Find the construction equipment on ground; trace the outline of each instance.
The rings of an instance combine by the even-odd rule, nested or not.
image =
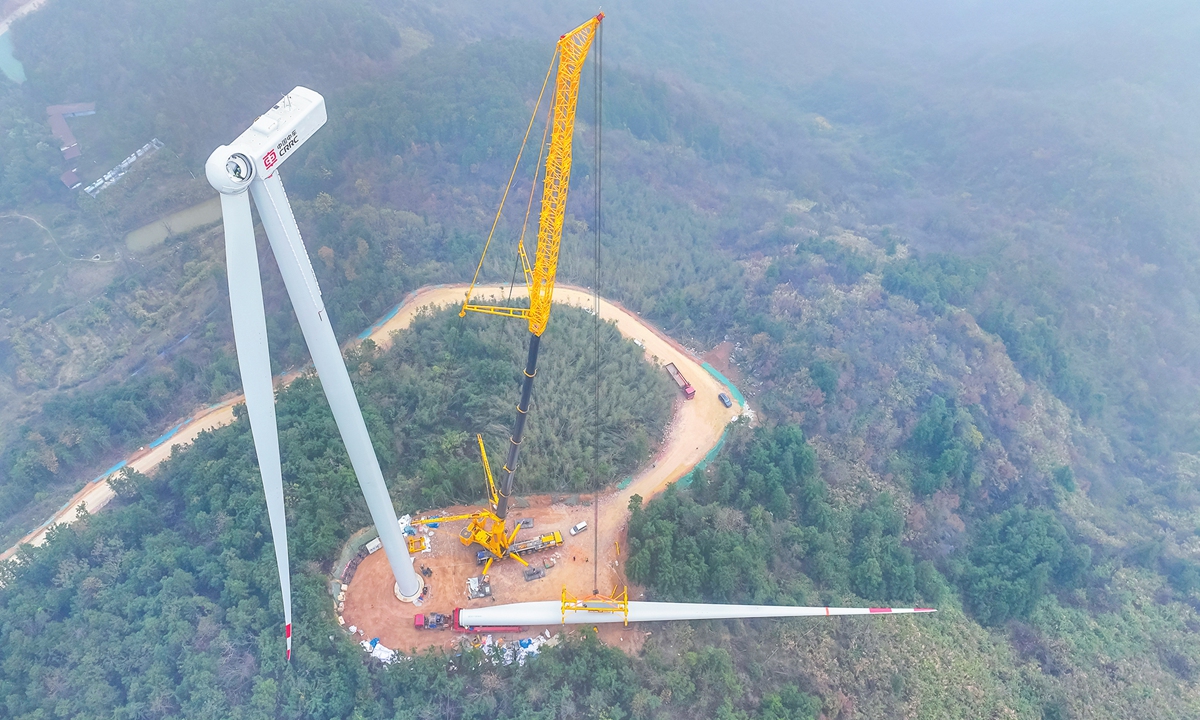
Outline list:
[[[474,276],[460,311],[460,318],[469,311],[528,320],[529,345],[517,415],[503,469],[505,474],[502,487],[498,490],[493,480],[481,437],[479,443],[488,484],[490,508],[455,516],[426,519],[415,523],[426,524],[465,519],[470,520],[459,536],[464,545],[478,544],[483,548],[479,556],[485,558],[484,576],[496,559],[512,558],[527,566],[515,541],[519,526],[508,529],[507,513],[535,377],[541,337],[548,324],[557,269],[572,163],[572,144],[577,103],[583,66],[604,15],[599,14],[560,38],[527,130]],[[472,297],[507,197],[551,76],[557,65],[557,73],[545,132],[550,141],[541,143],[546,156],[534,262],[531,266],[524,244],[524,228],[517,244],[517,251],[529,296],[529,307],[485,305],[472,302]],[[537,182],[535,175],[525,222],[526,228]],[[557,537],[555,544],[562,544],[561,534],[554,533]]]
[[[482,435],[476,434],[484,468],[490,508],[456,515],[440,516],[413,520],[411,525],[436,525],[441,523],[468,520],[468,524],[459,533],[460,542],[465,546],[476,544],[484,548],[478,555],[481,563],[486,563],[482,574],[486,576],[494,560],[505,557],[510,557],[525,565],[529,565],[519,556],[523,552],[529,552],[544,549],[539,543],[542,538],[520,543],[514,543],[520,524],[508,532],[504,522],[497,514],[498,495],[483,441]],[[553,532],[549,536],[557,536],[557,545],[562,543],[561,533]]]
[[[498,496],[481,435],[477,434],[487,485],[490,508],[456,515],[438,516],[413,520],[411,525],[436,525],[441,523],[468,520],[468,524],[459,533],[460,542],[465,546],[476,544],[484,548],[477,553],[478,562],[485,565],[482,575],[486,577],[494,561],[508,556],[528,567],[528,563],[520,556],[563,545],[562,532],[553,531],[515,543],[515,536],[524,523],[517,523],[510,533],[504,534],[505,525],[496,514]]]
[[[691,401],[695,396],[695,389],[676,367],[674,363],[668,363],[665,368],[667,372],[671,377],[683,393],[686,399]]]
[[[490,583],[487,578],[483,576],[467,578],[467,594],[469,599],[480,599],[491,596],[492,593]]]
[[[450,628],[452,621],[451,615],[436,613],[423,614],[419,613],[414,616],[414,628],[418,630],[445,630]]]
[[[559,546],[563,544],[563,538],[558,530],[529,539],[514,543],[509,548],[510,554],[524,555],[537,552]],[[480,564],[498,559],[489,551],[482,550],[477,553],[477,559]]]
[[[616,587],[611,594],[607,596],[596,594],[582,598],[576,598],[563,587],[561,601],[561,622],[565,624],[568,613],[582,612],[619,614],[623,617],[624,623],[627,627],[629,620],[629,608],[628,587],[623,588],[619,593]]]

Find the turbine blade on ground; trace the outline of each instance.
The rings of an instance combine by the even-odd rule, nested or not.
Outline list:
[[[811,606],[779,606],[629,601],[628,606],[628,622],[654,622],[674,620],[691,620],[800,617],[925,613],[934,612],[932,608],[858,608]],[[459,623],[464,626],[525,626],[571,624],[592,624],[626,622],[624,613],[569,610],[564,613],[561,601],[535,601],[486,607],[464,608],[459,611]],[[616,603],[599,601],[585,603],[598,609],[611,610],[620,606]]]

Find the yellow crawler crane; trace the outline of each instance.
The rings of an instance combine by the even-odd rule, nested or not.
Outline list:
[[[521,157],[519,153],[478,266],[460,312],[462,317],[469,311],[525,319],[528,323],[530,337],[522,390],[508,452],[503,468],[505,475],[502,487],[497,491],[481,440],[480,447],[487,476],[492,509],[444,518],[426,519],[424,523],[470,518],[470,522],[459,536],[464,545],[478,544],[492,554],[483,572],[486,576],[493,559],[512,558],[527,565],[511,548],[519,528],[507,529],[506,517],[533,387],[541,336],[548,325],[554,288],[572,164],[572,144],[577,103],[583,66],[604,16],[599,14],[560,38],[538,102],[539,107],[551,74],[557,69],[546,133],[550,144],[541,143],[546,152],[542,199],[534,261],[531,267],[524,245],[524,228],[517,246],[529,297],[527,308],[472,304],[473,292]],[[536,106],[525,135],[526,144],[538,111]],[[533,199],[532,189],[526,223]]]
[[[482,574],[486,576],[495,558],[510,557],[527,566],[528,565],[518,554],[508,551],[519,529],[515,527],[511,533],[507,533],[504,521],[496,515],[498,495],[484,446],[482,436],[477,434],[477,439],[485,472],[490,508],[463,514],[426,518],[414,521],[412,525],[426,525],[463,520],[470,520],[459,534],[460,541],[464,546],[479,545],[490,553]],[[420,538],[420,549],[424,549],[424,538]]]

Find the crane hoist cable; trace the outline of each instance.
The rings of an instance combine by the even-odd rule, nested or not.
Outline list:
[[[504,190],[482,253],[467,294],[468,301],[478,280],[488,249],[493,238],[527,143],[547,86],[554,67],[554,61],[557,57],[558,51],[556,50],[546,74],[536,103],[507,183]],[[542,155],[545,145],[545,131],[544,133],[537,166],[540,167]],[[533,188],[531,188],[530,203],[531,208],[533,193]],[[536,170],[533,186],[536,187]],[[526,220],[527,225],[529,209],[527,209]],[[465,315],[465,310],[460,312],[460,316]],[[524,236],[524,226],[522,232],[522,240]],[[523,255],[523,248],[518,252]],[[549,122],[545,128],[549,130]],[[525,265],[529,267],[526,260]]]
[[[602,27],[598,27],[595,40],[596,52],[594,91],[595,91],[594,108],[595,157],[594,162],[595,216],[594,224],[595,238],[594,320],[595,324],[595,403],[596,411],[593,417],[594,427],[593,499],[594,517],[593,539],[594,543],[593,562],[594,579],[593,594],[598,594],[599,542],[600,531],[599,520],[599,502],[600,478],[595,474],[600,454],[600,443],[603,424],[601,420],[601,331],[600,302],[601,264],[601,209],[602,187],[601,183],[602,137]]]

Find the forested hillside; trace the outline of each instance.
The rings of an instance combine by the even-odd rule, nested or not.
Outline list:
[[[1064,0],[999,8],[930,0],[909,6],[660,2],[605,5],[603,292],[699,351],[729,340],[734,373],[762,427],[739,428],[713,468],[631,512],[629,573],[649,597],[811,603],[936,603],[936,616],[833,623],[711,623],[655,629],[642,654],[627,658],[583,640],[538,659],[538,670],[447,670],[447,658],[423,658],[411,674],[365,666],[341,641],[299,649],[296,669],[277,666],[271,588],[247,580],[264,549],[244,427],[226,429],[177,457],[160,482],[124,485],[125,506],[57,535],[2,592],[1,694],[10,711],[165,717],[216,714],[406,717],[400,696],[439,716],[754,717],[1185,717],[1198,715],[1196,628],[1200,626],[1200,419],[1196,116],[1200,100],[1190,78],[1200,12],[1183,2],[1124,7]],[[473,269],[557,36],[596,10],[569,3],[478,8],[474,3],[260,4],[244,14],[249,50],[211,3],[110,2],[102,14],[81,0],[54,0],[12,29],[30,82],[0,86],[0,210],[39,219],[0,218],[0,242],[14,260],[3,277],[0,514],[10,535],[41,520],[77,482],[198,405],[236,389],[219,230],[202,227],[135,254],[121,240],[131,228],[206,197],[202,159],[294,83],[309,83],[327,97],[331,121],[283,172],[337,331],[347,339],[420,284],[464,280]],[[477,493],[466,435],[482,426],[499,439],[509,412],[485,388],[512,381],[517,328],[490,327],[473,336],[450,318],[430,317],[387,354],[366,347],[351,358],[399,496],[436,504]],[[96,100],[99,112],[75,126],[93,177],[156,133],[168,147],[94,202],[55,185],[60,163],[43,121],[44,104]],[[592,75],[585,72],[561,278],[592,284]],[[339,495],[345,468],[309,465],[331,495],[314,503],[314,564],[365,518]],[[275,369],[303,364],[306,354],[271,261],[263,260]],[[623,417],[649,434],[607,431],[606,480],[644,457],[665,409],[651,401]],[[546,436],[536,486],[578,487],[587,449]],[[639,380],[637,364],[617,353],[603,372],[608,392],[653,399],[662,378]],[[98,649],[115,636],[151,665],[131,682]],[[563,396],[545,407],[547,423],[586,428],[586,407]],[[328,624],[315,578],[301,583],[308,626]],[[484,268],[488,284],[509,283],[511,255]],[[290,412],[308,414],[304,382],[284,396]],[[502,244],[520,232],[520,211],[501,219]],[[514,194],[525,197],[534,160],[527,155]],[[152,657],[137,643],[167,637]]]
[[[328,570],[350,533],[371,521],[318,382],[306,377],[279,394],[278,411],[287,490],[290,550],[297,572],[293,584],[297,631],[294,663],[284,665],[278,582],[248,420],[202,435],[192,448],[173,457],[153,481],[130,472],[115,482],[119,506],[56,532],[45,547],[24,555],[22,564],[1,566],[0,615],[0,708],[6,717],[254,717],[554,717],[629,705],[638,689],[636,665],[624,655],[586,638],[566,643],[539,658],[539,679],[530,683],[517,668],[494,668],[477,655],[453,658],[435,653],[392,668],[369,667],[333,620],[320,569]],[[470,464],[475,482],[454,499],[479,499],[483,487],[472,440],[448,427],[427,451],[408,450],[421,464],[405,461],[387,439],[400,437],[408,418],[387,397],[379,403],[365,397],[364,408],[387,476],[410,469],[434,483]],[[370,374],[374,388],[387,383],[403,396],[412,392],[412,370],[423,370],[431,392],[477,394],[480,386],[438,385],[437,369],[385,358]],[[673,660],[684,677],[727,681],[728,655],[718,654],[726,665],[709,668]],[[462,338],[453,350],[440,353],[447,361],[479,362]],[[421,503],[399,494],[400,510],[415,510]]]

